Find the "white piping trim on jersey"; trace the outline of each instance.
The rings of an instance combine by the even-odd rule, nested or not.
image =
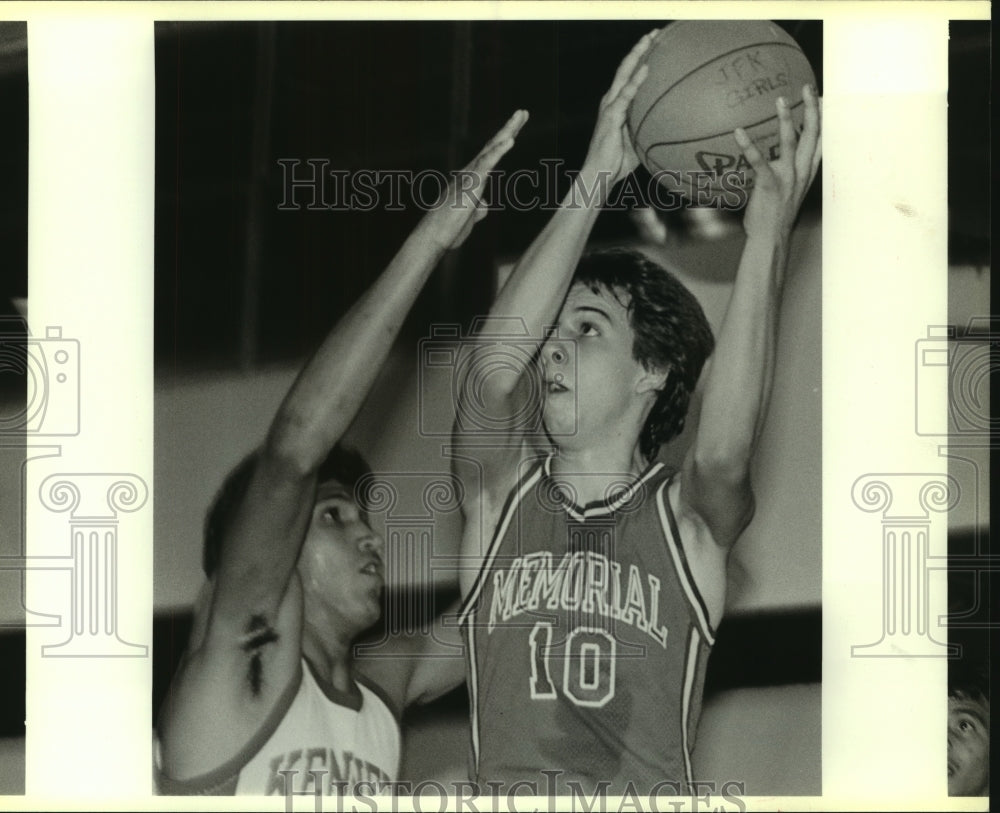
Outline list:
[[[527,491],[537,482],[541,475],[541,467],[538,467],[535,471],[521,486],[516,493],[516,497],[510,504],[495,532],[485,558],[481,566],[474,589],[465,602],[465,606],[458,620],[459,627],[465,623],[473,609],[485,582],[485,578],[490,569],[498,551],[502,540],[521,500]]]
[[[700,625],[703,635],[710,645],[714,646],[715,642],[708,619],[702,606],[696,586],[689,581],[678,547],[681,541],[674,539],[664,504],[666,486],[669,484],[669,480],[663,483],[657,491],[656,496],[657,505],[662,527],[674,565],[674,569]]]
[[[632,499],[638,487],[647,481],[663,468],[663,462],[658,462],[651,467],[637,480],[625,488],[609,503],[586,508],[581,512],[573,503],[563,503],[564,510],[576,521],[583,521],[592,518],[611,514],[623,505]],[[544,462],[545,475],[551,477],[551,462],[555,454],[551,452]]]
[[[489,572],[511,520],[524,495],[537,482],[541,475],[542,467],[539,466],[535,471],[522,485],[511,502],[494,535],[479,573],[474,591],[466,601],[465,607],[459,618],[459,626],[465,624],[473,612],[484,584],[486,576]],[[468,627],[469,644],[468,649],[471,698],[471,731],[474,757],[477,775],[479,764],[478,679],[475,646],[475,624],[469,622]]]
[[[478,679],[476,661],[474,624],[470,624],[468,630],[469,675],[471,698],[471,732],[476,775],[478,778],[479,764],[479,739],[478,732],[479,728],[478,713]]]
[[[692,627],[686,662],[682,699],[682,749],[685,766],[685,773],[689,787],[693,785],[693,774],[689,744],[690,708],[695,676],[698,664],[699,634],[697,628]]]

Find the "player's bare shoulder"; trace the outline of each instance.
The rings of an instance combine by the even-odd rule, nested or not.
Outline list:
[[[504,476],[504,472],[497,466],[466,461],[455,466],[456,473],[464,472],[463,481],[467,486],[462,504],[463,524],[461,543],[461,562],[459,572],[459,582],[462,595],[467,596],[472,588],[497,527],[506,493],[514,482],[514,476]]]
[[[508,443],[492,447],[470,447],[460,453],[461,459],[453,463],[453,470],[462,481],[465,489],[462,505],[463,519],[459,581],[462,595],[467,596],[471,590],[503,518],[505,508],[513,492],[527,470],[548,454],[548,447],[541,447],[538,440],[528,435],[510,439]]]
[[[669,504],[676,522],[681,544],[697,588],[705,602],[709,613],[709,620],[713,627],[717,627],[723,616],[726,596],[727,566],[731,546],[719,544],[704,517],[695,509],[689,493],[691,483],[685,479],[683,470],[675,475],[668,488]]]

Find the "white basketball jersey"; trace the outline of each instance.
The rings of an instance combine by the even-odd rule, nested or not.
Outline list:
[[[378,795],[380,785],[397,780],[401,743],[399,721],[374,685],[359,678],[360,702],[356,696],[343,694],[316,677],[307,662],[303,660],[301,682],[293,682],[257,735],[232,759],[216,770],[190,780],[178,781],[159,775],[159,791],[167,795],[215,795],[244,794],[259,795],[314,794],[316,781],[320,783],[324,795],[352,794],[362,782],[359,794]]]

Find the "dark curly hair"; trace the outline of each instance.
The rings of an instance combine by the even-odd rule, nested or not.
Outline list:
[[[211,577],[218,564],[223,538],[239,506],[247,491],[260,454],[259,448],[244,458],[229,474],[218,491],[206,515],[204,526],[203,541],[202,566],[206,576]],[[353,492],[358,482],[367,475],[371,474],[371,469],[363,457],[356,450],[336,444],[317,470],[317,482],[322,483],[335,480]]]
[[[949,660],[948,679],[948,696],[957,699],[964,699],[988,705],[990,700],[990,677],[988,664],[983,659],[969,658],[965,659],[960,658]]]
[[[612,293],[627,310],[634,337],[632,356],[647,369],[669,369],[669,375],[652,408],[640,435],[640,450],[647,459],[653,459],[661,446],[679,434],[684,426],[692,392],[697,384],[703,365],[714,349],[712,332],[699,302],[675,276],[637,251],[629,249],[590,250],[582,256],[573,279],[598,294],[603,289]]]

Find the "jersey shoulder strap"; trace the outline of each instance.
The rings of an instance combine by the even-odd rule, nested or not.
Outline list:
[[[486,552],[472,588],[460,607],[459,614],[459,626],[465,624],[481,593],[484,580],[492,565],[508,527],[522,499],[537,483],[543,475],[546,462],[551,456],[550,452],[548,455],[527,459],[521,464],[528,463],[522,475],[508,493]]]
[[[655,493],[655,500],[662,530],[675,572],[692,613],[705,639],[710,646],[715,644],[715,632],[709,621],[707,606],[696,584],[690,567],[676,519],[669,497],[669,491],[677,473],[673,473],[660,484]]]

